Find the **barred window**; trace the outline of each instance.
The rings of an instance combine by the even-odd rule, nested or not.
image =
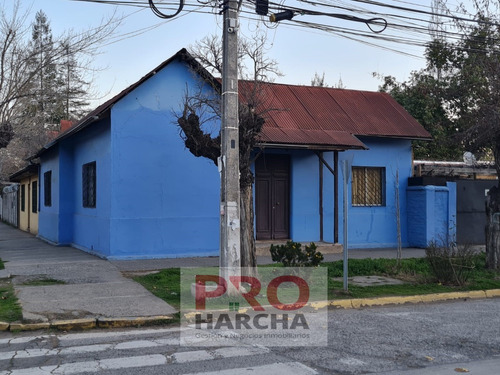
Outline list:
[[[352,167],[352,206],[385,206],[385,168],[373,167]]]
[[[96,161],[82,165],[82,199],[83,207],[94,208],[96,207]]]
[[[44,173],[44,204],[47,208],[51,206],[51,171],[48,171]]]
[[[21,186],[21,194],[20,198],[21,204],[21,211],[24,212],[25,212],[26,198],[26,186],[27,185],[23,184]]]
[[[32,213],[37,213],[38,211],[38,181],[33,181],[32,184],[32,191],[31,189],[32,197],[32,208],[31,206]]]

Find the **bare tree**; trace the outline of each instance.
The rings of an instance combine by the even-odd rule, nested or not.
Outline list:
[[[27,105],[35,103],[39,97],[41,90],[34,89],[34,82],[40,82],[40,72],[46,71],[49,66],[59,66],[68,60],[68,45],[75,61],[97,54],[101,45],[110,38],[122,21],[114,15],[107,19],[103,19],[98,26],[82,32],[68,31],[64,34],[44,41],[44,56],[40,59],[40,49],[33,48],[30,44],[30,32],[34,30],[30,22],[30,10],[22,11],[20,0],[16,0],[10,4],[0,9],[0,148],[5,148],[12,142],[16,143],[11,150],[1,153],[0,160],[1,164],[11,164],[15,166],[17,162],[6,161],[6,157],[21,160],[28,153],[41,146],[47,140],[44,121],[38,121],[26,111]],[[17,137],[23,137],[23,142],[14,142]],[[2,168],[2,173],[10,172]],[[20,151],[19,144],[24,145]]]
[[[239,123],[240,181],[241,238],[241,267],[256,268],[256,256],[254,230],[253,189],[254,177],[251,168],[253,161],[252,156],[257,144],[259,134],[265,121],[265,112],[269,109],[264,109],[262,93],[262,86],[271,81],[276,76],[281,75],[277,67],[277,62],[265,56],[266,34],[257,34],[249,40],[240,40],[239,52],[240,56],[240,76],[244,78],[240,85]],[[210,93],[202,89],[186,94],[182,113],[177,115],[182,137],[186,146],[193,155],[207,157],[217,165],[217,159],[221,154],[220,131],[212,135],[202,127],[208,120],[221,119],[220,90],[219,81],[204,81],[212,86]],[[194,57],[213,74],[222,74],[222,44],[217,36],[210,36],[200,41],[190,48],[190,53]]]

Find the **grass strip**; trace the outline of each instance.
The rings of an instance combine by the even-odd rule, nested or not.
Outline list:
[[[485,253],[474,256],[475,266],[466,285],[461,287],[442,285],[436,281],[432,274],[429,263],[426,258],[416,258],[402,259],[399,265],[396,259],[350,259],[348,266],[349,277],[358,276],[385,276],[403,280],[405,284],[393,285],[361,286],[350,284],[348,293],[343,292],[343,283],[332,279],[342,276],[343,261],[321,263],[321,267],[328,267],[328,298],[332,300],[350,298],[365,298],[389,296],[401,296],[476,290],[500,289],[500,273],[485,269]],[[154,274],[134,277],[134,279],[155,295],[176,308],[180,309],[180,268],[169,268]]]
[[[180,268],[169,268],[154,274],[133,277],[133,280],[139,283],[156,296],[160,298],[175,308],[180,310]]]
[[[0,321],[9,322],[20,321],[22,318],[22,311],[14,292],[11,282],[4,279],[0,279]]]

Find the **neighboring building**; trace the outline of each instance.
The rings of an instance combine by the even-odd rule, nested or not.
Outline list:
[[[483,161],[475,161],[473,157],[467,157],[467,152],[464,156],[464,162],[435,161],[423,161],[419,160],[414,162],[414,172],[415,178],[423,181],[423,183],[437,185],[445,185],[446,180],[456,182],[457,189],[456,202],[456,218],[455,223],[458,243],[463,244],[485,245],[485,228],[487,223],[486,216],[486,196],[490,188],[498,184],[497,173],[493,162]]]
[[[39,180],[38,176],[39,166],[38,164],[30,164],[30,165],[10,176],[10,181],[19,183],[18,197],[19,201],[18,206],[18,224],[20,229],[36,235],[38,233],[39,211]]]
[[[185,50],[181,50],[136,83],[96,109],[37,153],[33,158],[40,158],[41,197],[39,236],[54,243],[69,244],[104,257],[119,259],[219,255],[219,217],[220,177],[216,166],[208,159],[195,157],[186,149],[180,136],[174,113],[180,110],[186,90],[199,90],[200,76],[207,80],[213,80]],[[396,197],[399,196],[403,246],[408,244],[406,201],[407,180],[412,174],[411,139],[427,139],[431,136],[398,104],[388,94],[382,93],[275,84],[267,84],[262,87],[265,108],[273,108],[265,116],[266,121],[255,156],[255,181],[256,239],[342,242],[342,164],[347,161],[352,182],[349,186],[349,247],[387,247],[397,245],[396,212]],[[217,133],[219,124],[206,124]]]

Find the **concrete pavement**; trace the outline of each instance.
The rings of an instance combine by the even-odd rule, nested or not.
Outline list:
[[[44,322],[80,319],[113,318],[158,317],[167,316],[176,312],[174,308],[152,294],[137,283],[123,276],[118,268],[107,261],[70,247],[59,247],[48,244],[31,235],[1,223],[0,228],[0,257],[6,264],[1,276],[12,275],[14,288],[23,310],[23,321],[28,322]],[[50,279],[62,281],[60,285],[28,285],[38,280],[43,283]]]

